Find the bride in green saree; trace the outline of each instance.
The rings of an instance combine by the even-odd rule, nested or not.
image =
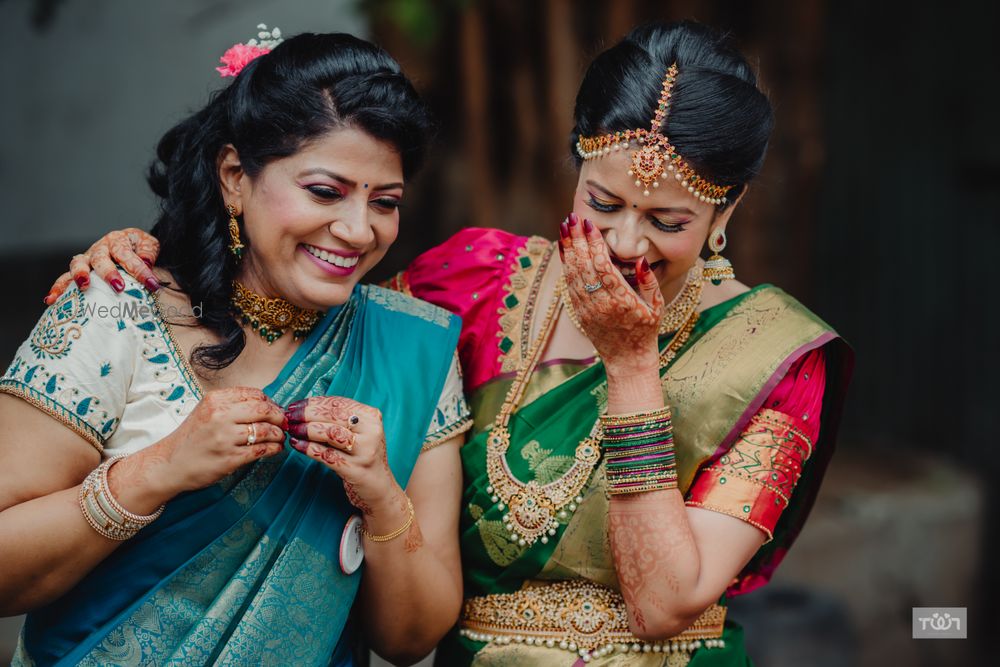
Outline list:
[[[835,331],[787,293],[771,285],[746,286],[723,256],[726,232],[750,183],[761,168],[773,123],[772,109],[746,60],[716,33],[693,23],[640,27],[592,62],[577,94],[571,149],[580,171],[573,207],[556,242],[489,229],[468,228],[419,257],[389,285],[462,316],[459,354],[475,425],[461,452],[464,480],[460,532],[465,601],[459,623],[437,648],[441,665],[563,665],[732,666],[749,664],[740,627],[726,616],[726,600],[767,583],[804,525],[832,452],[853,355]],[[105,243],[100,274],[112,272]],[[128,259],[128,243],[113,256]]]

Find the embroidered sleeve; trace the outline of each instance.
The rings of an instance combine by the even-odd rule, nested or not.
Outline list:
[[[87,292],[82,292],[74,285],[45,311],[28,338],[18,349],[12,363],[0,380],[0,391],[19,397],[50,415],[83,437],[100,451],[117,427],[124,409],[135,364],[132,331],[123,320],[130,315],[120,311],[121,303],[109,286],[95,276]]]
[[[406,270],[389,281],[387,286],[435,304],[461,317],[463,322],[458,348],[467,390],[471,391],[501,372],[504,358],[516,348],[516,342],[505,333],[515,319],[509,312],[519,306],[519,299],[510,293],[511,284],[526,266],[533,266],[536,260],[528,256],[528,248],[536,254],[541,254],[543,240],[535,240],[494,229],[467,228],[416,258]]]
[[[462,378],[457,353],[454,357],[440,397],[421,450],[426,451],[450,439],[471,429],[473,422],[470,409],[464,396]]]
[[[779,518],[789,503],[803,467],[812,453],[813,443],[819,435],[819,418],[825,381],[825,369],[822,352],[817,349],[794,364],[729,450],[702,468],[689,491],[686,504],[723,513],[740,519],[762,530],[770,541]]]

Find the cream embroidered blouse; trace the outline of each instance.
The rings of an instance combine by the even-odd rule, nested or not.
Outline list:
[[[157,300],[130,276],[126,276],[126,288],[120,295],[95,275],[86,293],[73,286],[45,311],[26,341],[20,346],[9,368],[0,379],[0,391],[26,400],[81,435],[102,453],[103,458],[136,452],[156,442],[176,429],[193,410],[201,398],[199,384],[164,321]],[[472,424],[456,356],[425,438],[424,450],[468,430]]]

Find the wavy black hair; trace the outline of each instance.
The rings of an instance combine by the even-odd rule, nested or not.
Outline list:
[[[589,67],[577,95],[570,149],[578,168],[582,161],[574,148],[579,137],[648,127],[657,105],[665,73],[672,63],[678,64],[678,74],[671,98],[671,108],[662,131],[696,172],[713,183],[733,186],[721,208],[735,200],[758,173],[763,163],[774,120],[771,104],[758,86],[756,76],[747,61],[724,36],[694,21],[669,24],[651,24],[635,28],[618,44],[600,54]]]
[[[292,155],[307,142],[341,126],[357,128],[393,146],[401,156],[404,176],[410,177],[421,165],[430,128],[429,112],[396,61],[377,46],[348,34],[302,34],[285,40],[271,52],[250,62],[228,86],[214,94],[205,107],[173,127],[161,138],[147,181],[161,201],[160,215],[151,232],[162,244],[157,264],[172,272],[178,287],[203,309],[200,324],[220,336],[221,343],[196,348],[191,359],[201,367],[217,370],[232,364],[245,347],[244,333],[230,306],[232,283],[238,267],[229,251],[228,217],[220,189],[217,160],[224,145],[234,145],[243,169],[252,179],[271,161]],[[244,236],[244,243],[250,248],[252,241]]]

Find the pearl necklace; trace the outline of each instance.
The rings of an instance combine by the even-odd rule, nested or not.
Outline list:
[[[490,484],[485,488],[499,511],[503,512],[502,521],[511,541],[523,547],[539,541],[545,544],[554,536],[561,522],[568,523],[569,516],[584,499],[580,494],[601,456],[600,442],[603,434],[600,419],[596,420],[588,436],[577,445],[574,455],[574,462],[566,473],[554,481],[543,485],[534,480],[524,483],[516,478],[510,468],[506,458],[511,442],[509,427],[510,418],[522,398],[563,305],[569,303],[564,298],[565,281],[561,278],[544,318],[539,335],[519,369],[505,398],[487,440],[487,473]],[[684,320],[683,325],[660,356],[661,369],[671,361],[688,338],[698,318],[697,307],[699,300],[695,300]],[[700,280],[697,295],[700,301]]]

